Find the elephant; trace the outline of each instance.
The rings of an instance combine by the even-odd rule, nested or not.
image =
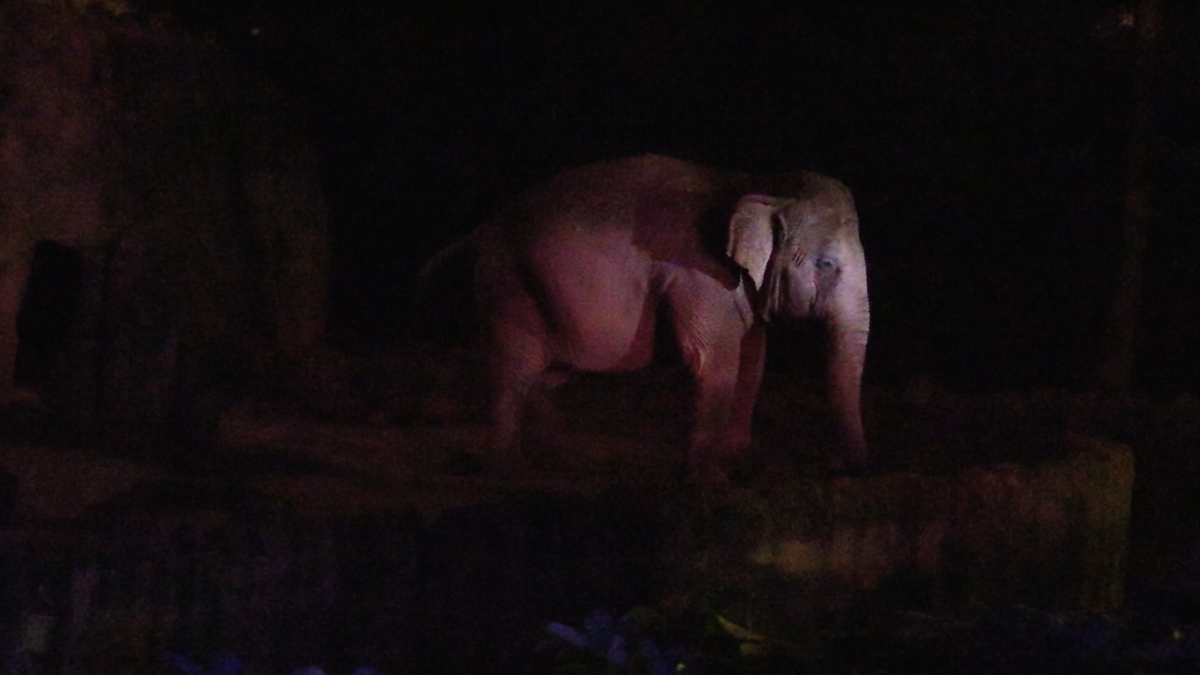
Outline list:
[[[726,172],[663,156],[645,155],[592,163],[555,176],[506,205],[470,234],[476,247],[475,295],[492,386],[489,450],[498,466],[521,465],[521,424],[533,392],[557,379],[558,371],[628,371],[649,365],[655,355],[656,325],[664,320],[697,387],[688,459],[692,478],[701,483],[725,483],[725,463],[749,446],[752,416],[764,369],[767,325],[803,318],[823,319],[828,347],[827,383],[845,449],[830,461],[835,470],[861,470],[869,459],[860,412],[861,383],[870,325],[866,265],[851,191],[837,180],[810,171],[768,177]]]

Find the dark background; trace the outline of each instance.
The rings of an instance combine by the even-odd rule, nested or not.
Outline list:
[[[228,45],[245,67],[266,70],[301,103],[318,143],[334,249],[330,327],[335,347],[369,355],[402,349],[416,275],[426,260],[475,226],[505,197],[568,166],[648,150],[733,169],[763,171],[813,168],[840,178],[856,192],[870,273],[873,320],[867,381],[902,386],[921,374],[966,391],[1092,386],[1124,250],[1122,226],[1130,184],[1145,185],[1150,209],[1133,387],[1160,397],[1200,393],[1200,368],[1191,351],[1200,336],[1200,124],[1200,2],[1159,0],[1160,27],[1151,45],[1138,45],[1134,10],[1155,0],[1082,2],[812,3],[759,0],[438,0],[380,5],[358,0],[144,0],[143,11]],[[336,654],[346,667],[368,661],[486,672],[529,659],[528,630],[549,620],[575,621],[600,603],[626,608],[690,577],[659,578],[660,552],[689,557],[692,533],[675,542],[675,490],[620,490],[596,504],[536,499],[451,509],[430,527],[408,514],[292,520],[251,493],[276,471],[309,478],[303,456],[277,466],[256,446],[226,453],[189,452],[217,446],[217,415],[196,404],[203,429],[179,457],[202,481],[137,484],[72,532],[100,532],[83,568],[28,556],[28,578],[0,575],[4,591],[28,584],[30,602],[46,604],[34,580],[54,576],[61,615],[75,614],[74,570],[103,570],[93,610],[134,600],[163,616],[185,616],[173,637],[181,652],[199,659],[208,645],[234,649],[269,663]],[[1142,633],[1184,649],[1196,612],[1196,466],[1190,425],[1119,403],[1089,407],[1086,430],[1136,447],[1138,470],[1130,528],[1130,596],[1161,612],[1183,605],[1182,623],[1157,622]],[[1043,420],[1072,414],[1053,397],[1022,397],[1018,406],[878,406],[874,423],[890,449],[910,444],[928,454],[988,462],[991,445],[1035,454],[1046,448]],[[1018,660],[1024,649],[1061,646],[1062,623],[1055,618],[1050,641],[1020,630],[1019,645],[953,637],[945,652],[979,648]],[[441,298],[463,300],[470,283],[463,268],[450,266]],[[231,513],[227,526],[192,534],[211,513]],[[304,444],[348,456],[353,448],[316,437]],[[349,378],[326,398],[353,398],[359,379]],[[228,609],[226,644],[207,621]],[[785,354],[800,344],[781,334],[770,349]],[[646,511],[642,497],[672,504],[667,512]],[[851,650],[866,660],[870,651],[854,633]],[[1138,147],[1147,160],[1140,174],[1130,165]],[[363,367],[390,376],[375,359]],[[337,489],[319,498],[344,501]]]
[[[1159,25],[1149,46],[1136,40],[1137,2],[804,3],[773,0],[524,0],[500,2],[457,0],[418,3],[162,1],[174,20],[229,42],[249,66],[263,68],[288,87],[307,109],[318,140],[333,237],[332,333],[341,348],[360,351],[391,348],[403,334],[415,276],[426,259],[469,230],[505,197],[569,165],[648,150],[727,168],[758,171],[816,169],[844,180],[856,194],[870,270],[873,320],[867,380],[901,385],[921,373],[963,390],[1090,386],[1118,275],[1132,130],[1142,121],[1150,211],[1134,385],[1159,397],[1197,389],[1200,370],[1190,352],[1200,333],[1200,227],[1200,39],[1200,6],[1189,2],[1157,2]]]

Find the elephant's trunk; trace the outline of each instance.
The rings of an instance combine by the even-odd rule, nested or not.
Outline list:
[[[844,464],[857,468],[863,467],[867,461],[867,448],[861,415],[861,384],[869,331],[869,310],[867,298],[864,294],[828,318],[828,382],[831,404],[838,421],[847,451]]]

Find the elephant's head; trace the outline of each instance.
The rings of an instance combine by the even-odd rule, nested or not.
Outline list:
[[[814,317],[824,321],[828,338],[828,374],[831,400],[851,454],[849,460],[857,465],[866,461],[866,446],[861,421],[860,388],[869,330],[869,308],[865,259],[858,233],[858,220],[850,191],[838,181],[815,173],[799,174],[785,197],[750,194],[739,200],[730,221],[728,254],[755,282],[757,314],[767,324],[780,319]]]

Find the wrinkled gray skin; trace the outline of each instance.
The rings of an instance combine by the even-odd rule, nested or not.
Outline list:
[[[473,234],[479,253],[475,284],[495,386],[491,445],[502,467],[520,463],[520,426],[532,391],[547,384],[548,370],[621,371],[648,366],[654,353],[655,321],[669,320],[682,357],[696,379],[698,392],[689,459],[694,478],[703,483],[723,483],[721,461],[746,447],[764,363],[765,325],[792,317],[821,318],[828,330],[828,387],[848,452],[834,461],[835,468],[864,466],[867,450],[860,414],[860,386],[869,329],[869,311],[865,264],[851,192],[839,182],[812,172],[765,178],[720,172],[666,157],[647,155],[589,165],[563,173],[530,191]]]

